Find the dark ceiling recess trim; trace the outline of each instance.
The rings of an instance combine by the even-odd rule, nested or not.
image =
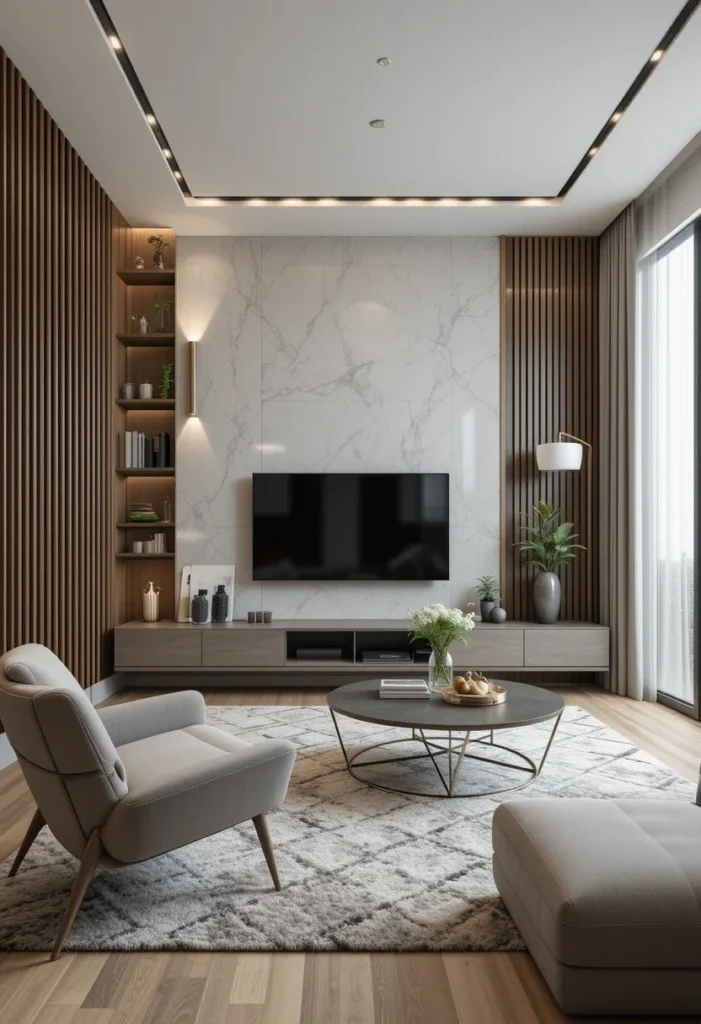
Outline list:
[[[193,196],[165,135],[131,62],[103,0],[87,0],[137,100],[180,190],[185,198],[211,203],[296,204],[333,202],[344,203],[456,203],[468,203],[476,205],[507,204],[546,205],[560,203],[567,195],[621,119],[676,39],[701,5],[701,0],[687,0],[671,25],[562,188],[555,196],[418,196],[273,196]]]

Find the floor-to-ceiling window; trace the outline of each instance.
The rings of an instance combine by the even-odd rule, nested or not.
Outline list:
[[[638,431],[639,567],[642,592],[640,605],[643,673],[647,692],[689,711],[699,710],[695,644],[695,567],[697,466],[696,425],[696,246],[695,229],[692,225],[639,263],[639,354]]]

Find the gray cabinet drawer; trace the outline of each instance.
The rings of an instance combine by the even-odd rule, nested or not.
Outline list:
[[[253,668],[261,666],[276,667],[284,665],[284,631],[262,627],[258,629],[218,629],[215,627],[202,630],[202,666],[207,667],[246,667]]]
[[[450,651],[455,665],[463,667],[486,668],[494,667],[501,668],[511,667],[522,668],[524,663],[523,642],[523,630],[516,628],[505,628],[496,625],[477,628],[470,632],[467,646],[459,643],[451,645]]]
[[[115,629],[115,667],[119,669],[131,667],[142,668],[163,668],[200,667],[202,663],[202,630],[196,628],[190,629],[147,628],[131,629]]]
[[[565,626],[556,628],[525,629],[525,667],[531,667],[583,669],[592,668],[607,668],[609,663],[609,630],[605,628],[568,628]]]

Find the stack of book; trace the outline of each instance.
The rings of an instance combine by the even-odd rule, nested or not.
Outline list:
[[[405,699],[428,698],[430,694],[429,688],[427,682],[421,679],[417,680],[413,679],[382,679],[380,683],[380,688],[379,692],[380,698],[388,699]]]
[[[129,518],[131,522],[143,522],[147,523],[151,522],[155,523],[160,521],[160,516],[155,512],[152,503],[132,503]]]
[[[151,437],[142,432],[127,430],[125,434],[125,468],[171,468],[171,439],[169,433],[163,432]]]

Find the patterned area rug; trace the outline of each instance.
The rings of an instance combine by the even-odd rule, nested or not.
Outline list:
[[[525,946],[497,894],[491,872],[490,822],[497,803],[510,795],[451,801],[399,796],[367,787],[347,774],[328,710],[320,707],[210,707],[209,721],[233,733],[252,737],[288,737],[298,746],[298,756],[286,805],[268,819],[284,891],[274,892],[251,822],[155,860],[124,869],[101,871],[93,882],[65,948],[75,950],[520,950]],[[694,786],[577,707],[567,707],[541,778],[510,798],[567,797],[693,799]],[[45,829],[14,880],[0,880],[0,949],[35,951],[50,950],[77,866]],[[537,759],[547,743],[551,723],[503,733],[504,742]],[[350,749],[396,738],[396,732],[342,718],[341,727]],[[431,762],[415,761],[392,769],[396,781],[439,785]],[[503,782],[503,771],[471,761],[465,765],[464,784],[490,788]]]

